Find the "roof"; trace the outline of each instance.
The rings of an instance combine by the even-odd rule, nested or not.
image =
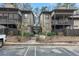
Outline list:
[[[49,11],[44,11],[40,13],[40,15],[43,14],[51,14],[51,12]]]
[[[42,14],[50,14],[54,11],[72,11],[72,12],[78,9],[55,9],[51,11],[45,11],[41,12],[40,16]]]
[[[7,7],[9,8],[5,7],[0,7],[0,11],[18,11],[18,10],[22,12],[23,13],[29,13],[33,11],[27,10],[23,10],[16,8],[11,8]]]
[[[0,7],[0,11],[18,11],[18,8],[12,8]]]
[[[43,13],[52,13],[49,11],[42,11],[44,12],[40,12]]]
[[[5,7],[0,7],[0,11],[19,11],[25,14],[26,13],[32,13],[33,15],[33,12],[29,10],[22,10],[17,8],[13,8]]]
[[[53,9],[55,10],[51,10],[54,11],[74,11],[78,9]]]
[[[28,10],[19,10],[23,13],[32,13],[32,11]]]

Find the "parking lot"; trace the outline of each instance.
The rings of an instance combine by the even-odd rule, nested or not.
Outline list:
[[[18,46],[5,46],[1,48],[0,49],[0,56],[79,56],[79,46],[25,46],[22,45]]]

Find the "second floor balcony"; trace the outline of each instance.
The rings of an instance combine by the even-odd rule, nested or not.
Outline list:
[[[66,19],[62,20],[64,19],[58,19],[60,20],[54,19],[56,20],[52,20],[52,25],[71,25],[73,22],[73,20],[64,20]]]
[[[12,20],[4,19],[0,19],[0,24],[17,24],[18,21],[16,20]]]

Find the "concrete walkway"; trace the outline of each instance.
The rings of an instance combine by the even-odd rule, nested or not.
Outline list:
[[[24,43],[31,44],[37,44],[36,40],[30,40]]]
[[[79,43],[39,43],[34,41],[36,40],[30,40],[30,41],[23,43],[18,43],[20,42],[17,43],[7,42],[6,41],[5,46],[9,46],[12,45],[10,46],[14,45],[12,46],[17,45],[21,45],[30,46],[28,45],[33,46],[79,46]]]

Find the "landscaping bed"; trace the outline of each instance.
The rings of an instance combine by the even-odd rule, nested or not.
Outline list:
[[[18,35],[8,35],[7,38],[7,42],[15,42],[13,43],[22,42],[26,42],[30,40],[32,39],[30,38],[32,38],[34,34],[33,33],[25,32],[23,33],[19,32]]]
[[[7,38],[6,42],[15,42],[13,43],[22,42],[26,42],[32,38],[30,37],[22,37],[24,38],[20,41],[19,41],[21,38],[21,36],[16,37],[18,36],[7,36]]]
[[[75,43],[79,42],[79,36],[46,36],[46,38],[44,39],[38,38],[40,39],[36,41],[42,43],[56,43],[54,42],[58,43],[56,42],[60,43],[64,43],[62,42],[67,43]]]

